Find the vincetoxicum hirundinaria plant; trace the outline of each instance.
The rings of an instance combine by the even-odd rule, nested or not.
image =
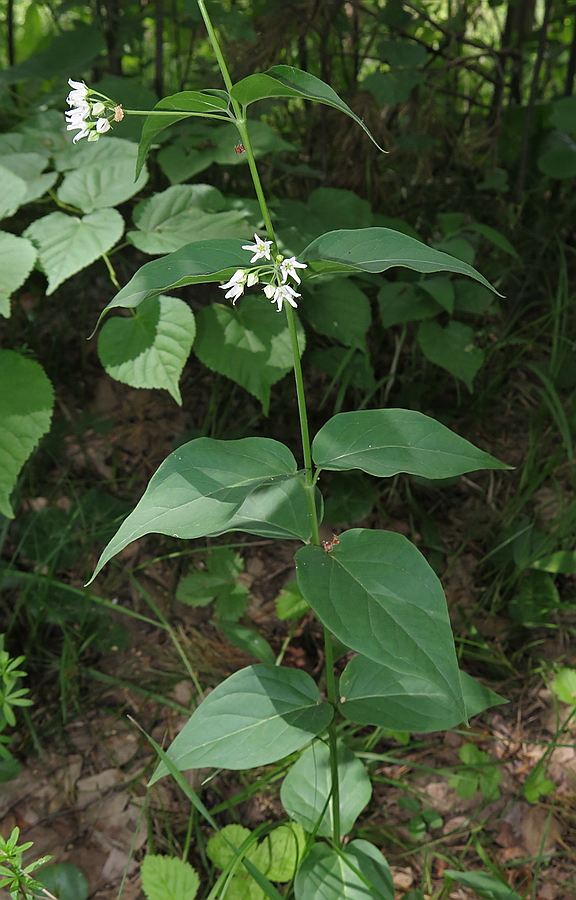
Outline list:
[[[265,765],[305,749],[284,780],[281,796],[287,812],[311,835],[290,890],[298,900],[394,899],[389,867],[379,850],[366,840],[343,841],[370,797],[370,782],[362,764],[339,738],[343,722],[420,732],[451,728],[500,699],[459,670],[444,594],[438,578],[416,547],[400,533],[353,528],[324,546],[318,537],[323,504],[316,484],[321,471],[360,470],[382,478],[404,473],[436,480],[481,469],[507,467],[426,415],[404,409],[375,409],[335,414],[310,441],[295,308],[306,301],[306,280],[328,274],[377,273],[401,265],[423,273],[446,271],[468,275],[490,288],[488,282],[470,266],[401,233],[381,227],[333,231],[316,238],[297,258],[284,258],[278,245],[256,166],[247,127],[246,108],[257,100],[278,97],[298,98],[331,105],[364,125],[329,86],[306,72],[282,64],[233,84],[203,2],[198,2],[225,82],[225,90],[186,91],[164,99],[146,117],[139,148],[138,171],[154,138],[164,127],[192,115],[235,123],[239,136],[238,151],[246,154],[267,236],[247,245],[234,238],[194,242],[165,257],[145,264],[105,308],[134,307],[173,288],[200,282],[219,282],[233,304],[249,289],[263,283],[265,296],[285,312],[291,344],[302,441],[302,468],[288,448],[276,440],[254,437],[230,441],[199,438],[181,446],[160,465],[141,499],[104,550],[93,576],[129,543],[151,532],[189,539],[237,531],[304,543],[295,556],[299,589],[324,627],[326,700],[309,674],[279,665],[250,665],[225,680],[202,702],[168,750],[169,767],[161,762],[152,781],[174,770],[207,767],[242,769]],[[117,104],[99,96],[95,104],[76,82],[70,100],[69,127],[100,136],[118,110]],[[332,635],[354,652],[338,683],[334,672]],[[267,897],[280,898],[278,890],[260,873],[257,881]]]

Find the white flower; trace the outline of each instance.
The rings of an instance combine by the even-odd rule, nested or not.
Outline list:
[[[269,284],[264,287],[264,293],[271,301],[276,303],[279,311],[281,311],[283,302],[288,302],[292,307],[297,308],[296,297],[300,297],[301,295],[295,291],[288,285],[284,284],[276,286]]]
[[[296,270],[298,268],[302,269],[307,267],[306,265],[297,261],[295,257],[285,259],[281,264],[280,269],[282,281],[285,285],[288,277],[291,277],[296,283],[300,284],[301,280]]]
[[[98,134],[102,134],[110,130],[111,126],[109,121],[105,118],[98,118],[96,125],[96,131]]]
[[[74,106],[87,101],[88,90],[87,86],[83,82],[79,82],[69,79],[68,83],[73,89],[68,96],[67,101],[70,106]]]
[[[242,249],[250,251],[255,251],[253,256],[250,261],[252,263],[261,258],[264,258],[270,261],[271,247],[273,242],[269,240],[263,240],[256,234],[254,234],[255,243],[248,245],[242,245]]]
[[[247,282],[249,278],[249,273],[243,269],[238,269],[227,283],[220,285],[220,288],[227,291],[224,298],[228,299],[232,298],[233,305],[237,300],[243,293]]]

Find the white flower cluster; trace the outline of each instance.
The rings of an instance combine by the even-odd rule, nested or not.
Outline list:
[[[89,89],[84,83],[69,79],[68,83],[72,89],[67,97],[67,101],[71,109],[65,113],[67,130],[77,130],[78,132],[73,139],[73,144],[85,137],[91,142],[96,141],[111,128],[110,119],[115,118],[115,112],[117,108],[113,102],[103,95]]]
[[[255,233],[254,238],[255,244],[242,245],[242,249],[254,252],[250,262],[253,263],[260,259],[265,259],[271,262],[271,266],[259,266],[254,270],[238,269],[227,283],[219,286],[226,291],[225,298],[232,299],[233,305],[241,297],[245,289],[259,283],[261,275],[272,275],[272,282],[265,284],[263,290],[267,298],[277,305],[278,311],[281,311],[284,302],[288,302],[292,307],[297,308],[296,298],[301,296],[287,282],[289,277],[298,284],[302,283],[297,270],[306,268],[306,264],[297,261],[295,257],[285,259],[279,255],[273,263],[271,257],[271,247],[273,242],[269,240],[263,240]]]

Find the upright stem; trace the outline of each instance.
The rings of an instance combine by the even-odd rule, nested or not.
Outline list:
[[[328,737],[330,757],[332,791],[331,806],[332,804],[333,839],[336,844],[340,846],[341,840],[340,810],[339,776],[338,769],[336,724],[334,718],[328,728]],[[328,629],[324,626],[324,637],[326,664],[326,672],[327,694],[328,700],[336,711],[337,708],[336,683],[334,672],[334,662],[331,635]]]

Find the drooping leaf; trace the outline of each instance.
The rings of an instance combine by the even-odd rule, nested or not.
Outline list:
[[[104,141],[88,144],[83,149],[83,159],[76,161],[77,167],[66,175],[57,193],[61,202],[80,209],[87,214],[95,210],[116,206],[133,196],[146,184],[149,175],[143,170],[135,182],[134,177],[134,168],[137,150],[134,143],[123,139],[109,137]]]
[[[349,116],[359,125],[378,148],[384,152],[363,122],[338,95],[330,86],[314,76],[295,67],[284,65],[279,65],[271,67],[267,72],[250,75],[233,86],[232,95],[242,106],[246,106],[258,100],[275,97],[296,97],[324,104],[335,108]]]
[[[437,321],[429,321],[421,322],[418,328],[417,337],[418,343],[423,353],[429,360],[445,369],[465,383],[469,391],[472,392],[474,378],[484,362],[484,351],[475,345],[474,330],[460,322],[452,320],[443,328]]]
[[[113,247],[122,235],[124,228],[124,222],[121,215],[115,209],[99,209],[82,217],[72,216],[59,212],[54,212],[32,223],[23,234],[37,247],[39,261],[48,278],[47,295],[52,294],[59,285],[72,275],[85,268]]]
[[[416,666],[412,672],[399,672],[389,665],[376,662],[358,654],[348,664],[340,680],[340,711],[348,720],[365,725],[377,725],[394,731],[423,732],[446,730],[475,715],[487,707],[505,701],[464,673],[460,673],[466,713],[463,720],[461,708],[446,690],[442,675],[429,672],[424,676],[421,666]]]
[[[182,404],[178,382],[192,345],[195,333],[194,316],[188,305],[181,299],[161,295],[146,300],[138,307],[138,311],[128,318],[115,317],[106,321],[99,336],[98,351],[101,362],[108,373],[117,380],[138,388],[165,388],[178,404]]]
[[[160,259],[154,260],[143,265],[128,283],[108,304],[103,311],[100,318],[110,309],[118,307],[133,308],[137,306],[147,297],[156,296],[166,291],[189,284],[218,281],[226,281],[236,270],[250,265],[250,252],[241,249],[241,241],[233,239],[214,240],[193,242]]]
[[[54,398],[52,386],[40,364],[11,350],[0,350],[0,427],[0,513],[8,518],[14,517],[9,499],[20,469],[43,435],[50,427]]]
[[[154,855],[145,855],[140,870],[143,890],[149,900],[193,900],[196,896],[200,883],[198,875],[191,865],[177,857]]]
[[[462,721],[466,712],[446,603],[441,584],[422,554],[402,535],[390,532],[355,529],[339,535],[339,542],[330,553],[311,544],[300,549],[295,557],[298,583],[305,598],[324,624],[343,643],[379,664],[384,659],[392,671],[405,676],[417,675],[440,686]]]
[[[197,332],[193,351],[205,365],[241,385],[261,402],[264,414],[268,413],[271,386],[287,374],[293,367],[292,351],[289,332],[285,316],[279,315],[277,310],[263,294],[245,296],[235,307],[214,303],[201,309],[196,316]],[[300,354],[304,349],[304,331],[297,321]]]
[[[324,743],[316,742],[307,749],[286,775],[281,788],[281,801],[286,812],[308,832],[326,836],[334,835],[334,824],[331,797],[332,784],[329,749]],[[349,748],[339,742],[337,751],[340,805],[340,823],[341,835],[345,835],[352,829],[357,818],[368,803],[372,793],[371,783],[364,766]]]
[[[330,419],[315,436],[312,447],[313,460],[319,468],[331,470],[359,469],[379,477],[389,477],[402,472],[431,479],[451,477],[484,468],[504,469],[508,467],[476,447],[435,420],[416,411],[400,409],[382,409],[340,413]]]
[[[184,91],[164,98],[158,102],[145,121],[138,149],[138,154],[136,166],[136,177],[138,177],[144,163],[147,153],[154,138],[167,127],[193,114],[225,119],[229,118],[228,103],[225,98],[212,92]]]
[[[33,267],[36,257],[36,251],[32,244],[25,238],[18,237],[10,233],[0,232],[0,316],[9,317],[10,313],[10,297],[14,290],[21,286]]]
[[[354,840],[343,849],[337,850],[324,843],[316,843],[298,870],[295,881],[295,892],[296,900],[394,900],[394,888],[391,873],[387,862],[380,852],[375,846],[364,840]]]
[[[220,684],[200,705],[169,748],[168,755],[179,770],[208,766],[235,769],[250,768],[274,762],[302,747],[326,728],[334,712],[328,703],[321,701],[317,686],[309,675],[298,670],[257,664],[238,671]],[[161,763],[152,777],[152,784],[167,772],[166,767]]]
[[[492,290],[488,281],[469,264],[429,246],[405,234],[381,227],[333,231],[319,237],[306,247],[300,256],[301,261],[307,262],[312,274],[343,273],[357,271],[378,273],[397,266],[409,268],[424,273],[444,271],[470,276]]]
[[[487,900],[521,900],[520,895],[512,888],[498,877],[490,873],[481,871],[462,872],[446,869],[443,874],[446,880],[451,880],[456,881],[473,890],[481,897]]]
[[[267,438],[250,438],[228,441],[199,438],[183,445],[167,457],[152,478],[143,496],[135,509],[122,524],[101,555],[91,580],[113,556],[134,540],[150,533],[160,533],[188,539],[202,536],[225,527],[252,491],[264,484],[274,484],[296,474],[296,463],[292,454],[283,444]]]

